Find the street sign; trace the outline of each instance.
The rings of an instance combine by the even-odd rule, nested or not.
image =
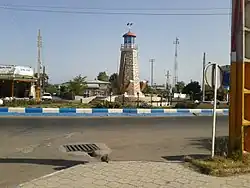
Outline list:
[[[222,85],[227,88],[230,86],[230,72],[226,71],[223,71],[223,81]]]
[[[216,89],[219,89],[221,86],[223,82],[223,72],[221,68],[220,69],[219,65],[215,64],[211,64],[208,66],[207,67],[205,71],[205,79],[207,84],[212,88],[216,87],[215,86],[215,82],[217,79],[217,84]],[[217,65],[217,69],[216,67]]]
[[[205,74],[206,81],[209,86],[213,88],[214,92],[213,107],[213,116],[212,133],[212,140],[211,157],[213,158],[215,154],[215,146],[216,128],[216,117],[217,99],[217,90],[221,87],[223,80],[223,74],[222,70],[218,65],[214,63],[214,64],[209,65],[206,69]]]

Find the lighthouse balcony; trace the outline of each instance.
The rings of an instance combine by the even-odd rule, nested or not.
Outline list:
[[[137,51],[138,47],[136,44],[122,44],[121,47],[121,49],[136,49]]]

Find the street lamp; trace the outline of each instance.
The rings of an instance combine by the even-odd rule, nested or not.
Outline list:
[[[140,98],[139,100],[139,94],[141,93],[137,92],[137,107],[139,107],[139,102]]]
[[[152,102],[153,92],[153,80],[154,82],[153,78],[153,74],[154,72],[153,67],[154,69],[153,65],[155,61],[155,59],[150,59],[149,61],[151,64],[151,106],[152,104],[153,100]]]
[[[207,66],[211,64],[211,62],[206,63],[205,56],[205,52],[203,58],[203,62],[202,73],[203,71],[202,80],[202,100],[204,103],[205,99],[205,71]]]
[[[113,92],[110,92],[110,104],[112,102],[112,98]]]

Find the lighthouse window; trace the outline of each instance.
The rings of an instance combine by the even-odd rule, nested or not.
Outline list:
[[[136,43],[135,42],[135,38],[132,38],[132,44]]]
[[[126,36],[124,39],[124,43],[127,44],[128,42]]]
[[[131,41],[131,37],[128,37],[127,39],[129,44],[130,43],[133,41]]]

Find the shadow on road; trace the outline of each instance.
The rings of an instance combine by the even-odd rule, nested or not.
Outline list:
[[[216,137],[215,144],[215,153],[218,155],[224,155],[224,153],[227,153],[228,147],[228,136],[219,136],[221,137]],[[191,138],[190,141],[190,145],[193,146],[197,147],[199,149],[208,149],[206,150],[211,151],[212,145],[212,139],[210,138]]]
[[[199,138],[188,138],[189,145],[193,146],[191,147],[195,147],[198,149],[205,149],[209,151],[211,151],[212,143],[211,137],[203,137]],[[228,151],[228,136],[219,136],[221,137],[216,137],[215,146],[215,154],[221,156],[226,156]],[[166,156],[162,156],[162,158],[168,161],[184,161],[185,157],[189,156],[190,157],[196,159],[206,158],[210,156],[211,155],[203,154],[190,154],[188,155],[184,155]]]
[[[44,165],[48,165],[55,166],[54,170],[60,170],[72,167],[76,165],[88,163],[87,161],[80,161],[72,160],[54,159],[42,159],[24,158],[0,158],[0,165],[1,163],[6,164],[17,164],[15,163],[24,164],[33,164]]]
[[[210,155],[202,154],[192,154],[188,155],[182,155],[166,156],[162,156],[162,158],[168,161],[174,162],[173,161],[179,162],[183,162],[185,161],[185,157],[189,156],[190,157],[196,159],[200,159],[208,157]]]

